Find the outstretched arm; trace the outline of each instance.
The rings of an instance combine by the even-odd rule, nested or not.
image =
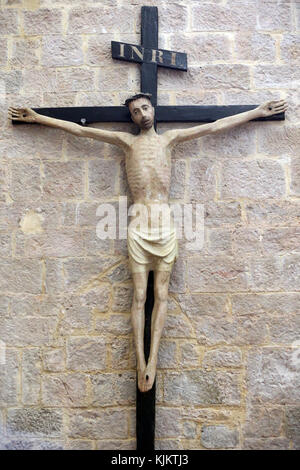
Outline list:
[[[283,100],[278,101],[269,101],[252,110],[224,118],[218,120],[212,123],[197,126],[185,129],[178,129],[167,131],[164,135],[168,140],[170,145],[176,144],[185,141],[190,140],[209,134],[219,133],[219,132],[230,129],[236,126],[260,117],[265,117],[284,112],[287,108],[287,103]]]
[[[16,108],[10,107],[8,113],[8,117],[13,120],[31,123],[41,124],[60,129],[80,137],[87,137],[113,144],[114,144],[124,149],[129,146],[130,139],[131,137],[129,133],[113,131],[109,131],[88,127],[84,127],[72,122],[62,120],[44,116],[36,112],[29,108]]]

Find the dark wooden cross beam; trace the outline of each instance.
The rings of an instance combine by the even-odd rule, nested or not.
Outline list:
[[[155,108],[156,122],[213,122],[224,117],[240,113],[256,108],[258,105],[210,106],[157,106],[157,66],[166,67],[186,71],[187,67],[186,53],[163,50],[158,48],[158,12],[156,7],[147,7],[143,6],[141,14],[142,18],[141,25],[141,45],[135,45],[112,41],[112,57],[119,60],[141,63],[141,91],[152,95],[152,103]],[[128,108],[124,106],[111,106],[107,107],[34,108],[34,110],[42,115],[86,125],[98,122],[130,122],[131,120]],[[153,387],[149,392],[142,393],[137,389],[137,416],[136,420],[137,440],[137,450],[154,450],[155,424],[155,381]],[[151,333],[151,316],[154,302],[153,287],[153,272],[151,271],[149,276],[145,309],[145,358],[148,359],[150,349]],[[284,113],[264,118],[259,118],[254,120],[284,120]],[[22,124],[22,121],[13,121],[14,124]]]

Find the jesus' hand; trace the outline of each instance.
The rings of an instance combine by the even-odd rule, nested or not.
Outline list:
[[[33,123],[37,121],[37,113],[31,109],[29,108],[16,108],[10,107],[8,111],[8,117],[13,120],[31,123]]]
[[[275,101],[269,101],[264,103],[257,108],[258,111],[260,115],[260,117],[266,117],[284,112],[287,110],[288,106],[285,100],[279,100]]]

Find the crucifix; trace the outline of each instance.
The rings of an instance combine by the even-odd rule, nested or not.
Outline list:
[[[160,340],[167,312],[167,303],[169,282],[174,263],[178,256],[178,245],[174,223],[171,217],[155,217],[160,210],[165,215],[168,207],[171,169],[171,152],[173,147],[179,143],[210,134],[215,134],[253,120],[282,120],[287,106],[285,101],[270,101],[258,106],[157,106],[157,66],[187,71],[186,53],[158,49],[158,13],[156,7],[142,7],[141,46],[112,41],[112,57],[119,60],[141,63],[141,92],[127,99],[124,106],[94,107],[19,109],[10,107],[9,115],[14,124],[29,123],[36,123],[58,128],[80,137],[88,137],[116,145],[124,151],[126,158],[126,172],[134,203],[144,209],[133,217],[128,227],[127,240],[130,268],[132,273],[134,292],[131,314],[137,357],[137,448],[141,450],[154,450],[155,400],[155,383],[157,359]],[[123,132],[101,130],[87,125],[96,122],[134,122],[140,129],[138,136]],[[156,122],[198,122],[205,123],[190,128],[170,130],[160,135],[156,133]]]

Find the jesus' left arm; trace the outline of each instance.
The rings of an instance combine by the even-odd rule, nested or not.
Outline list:
[[[280,100],[276,101],[270,101],[266,102],[254,109],[246,112],[220,119],[212,123],[204,124],[184,129],[176,129],[165,132],[163,135],[167,140],[169,145],[175,145],[179,143],[197,138],[205,135],[218,133],[229,129],[257,118],[266,117],[284,112],[285,112],[288,106],[285,100]]]

